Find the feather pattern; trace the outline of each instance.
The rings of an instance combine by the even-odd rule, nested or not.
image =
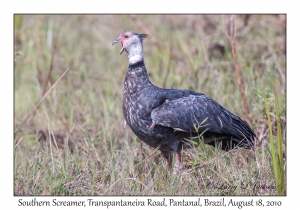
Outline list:
[[[246,148],[252,148],[255,135],[247,123],[237,116],[227,110],[214,100],[203,94],[188,90],[168,89],[159,88],[151,83],[148,76],[143,57],[143,50],[142,39],[147,36],[143,34],[139,34],[129,31],[124,31],[113,43],[122,42],[122,47],[121,52],[126,51],[128,55],[129,63],[124,83],[123,104],[123,111],[125,120],[124,125],[128,124],[134,133],[143,141],[150,146],[160,149],[165,158],[170,157],[169,153],[175,151],[177,155],[180,150],[193,146],[187,139],[195,137],[199,133],[204,132],[204,143],[216,146],[222,145],[219,147],[225,150],[230,149],[234,146],[240,146]]]

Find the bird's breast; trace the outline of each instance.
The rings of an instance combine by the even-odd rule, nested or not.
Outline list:
[[[151,106],[149,106],[149,104],[147,100],[147,96],[141,92],[142,88],[134,84],[133,84],[129,81],[130,82],[125,82],[124,86],[123,105],[123,111],[124,117],[129,126],[133,129],[136,128],[142,128],[151,125]]]

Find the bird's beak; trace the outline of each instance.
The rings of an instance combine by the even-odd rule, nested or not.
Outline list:
[[[117,43],[121,41],[119,36],[117,39],[112,42],[112,46],[116,43]]]
[[[117,39],[112,42],[112,46],[116,43],[121,42],[122,44],[122,49],[120,51],[120,56],[122,54],[125,49],[123,47],[123,43],[121,41],[121,37],[118,37]]]

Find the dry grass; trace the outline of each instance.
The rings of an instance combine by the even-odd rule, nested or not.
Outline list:
[[[145,60],[150,78],[155,85],[198,91],[208,95],[242,118],[246,118],[233,61],[221,16],[214,15],[68,15],[22,15],[15,32],[15,129],[19,127],[25,118],[41,99],[44,87],[48,90],[67,68],[71,69],[60,81],[30,118],[15,134],[14,171],[15,180],[14,191],[15,195],[276,195],[275,180],[270,152],[269,133],[263,97],[268,94],[271,120],[275,141],[277,130],[272,89],[272,76],[278,79],[279,110],[281,117],[283,141],[285,146],[286,84],[285,15],[239,15],[235,17],[235,45],[239,66],[242,72],[244,89],[254,130],[257,135],[257,146],[252,150],[239,149],[226,153],[210,146],[204,145],[183,152],[184,168],[180,175],[174,176],[167,169],[166,162],[155,148],[150,148],[139,140],[128,127],[123,129],[122,100],[123,82],[128,62],[125,55],[119,56],[119,47],[111,47],[111,42],[123,31],[128,29],[138,32],[151,34],[144,42]]]

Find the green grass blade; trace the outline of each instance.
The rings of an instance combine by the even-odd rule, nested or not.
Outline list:
[[[269,107],[268,102],[266,96],[265,99],[265,103],[266,111],[268,122],[269,132],[270,142],[271,150],[271,154],[273,162],[274,172],[276,183],[276,185],[277,193],[279,192],[278,186],[279,188],[278,179],[279,181],[278,168],[278,164],[275,149],[273,136],[272,131],[272,127],[271,123]]]
[[[278,152],[279,166],[278,171],[279,169],[280,183],[280,190],[279,194],[283,195],[284,193],[285,195],[284,178],[284,171],[283,166],[284,168],[283,157],[283,153],[282,144],[283,146],[282,137],[281,127],[280,118],[279,106],[278,97],[277,87],[277,83],[274,78],[273,81],[273,85],[275,101],[275,109],[277,121],[277,130],[278,148]]]

